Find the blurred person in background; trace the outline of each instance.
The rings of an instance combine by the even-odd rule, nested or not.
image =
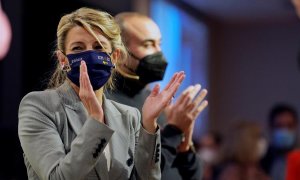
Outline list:
[[[123,40],[128,49],[130,56],[121,63],[117,65],[120,69],[118,76],[116,76],[117,84],[115,89],[106,92],[108,98],[137,108],[142,111],[142,105],[150,92],[149,84],[163,79],[167,65],[168,64],[161,51],[161,33],[159,28],[153,20],[146,16],[138,13],[128,12],[117,14],[115,18],[121,28]],[[161,126],[167,124],[163,129],[161,133],[162,137],[162,160],[161,165],[162,175],[162,179],[170,179],[174,180],[181,179],[201,179],[201,165],[193,147],[192,137],[195,121],[198,116],[207,105],[207,101],[203,101],[208,91],[204,89],[200,91],[201,87],[198,83],[198,85],[188,87],[181,95],[176,102],[168,107],[165,114],[159,117],[158,122]],[[185,96],[189,97],[186,107],[177,105]],[[190,106],[196,106],[193,108]]]
[[[201,137],[198,146],[197,154],[199,155],[200,159],[204,161],[203,178],[201,179],[206,180],[216,180],[217,177],[219,172],[220,155],[221,151],[221,146],[222,140],[220,135],[216,133],[210,132]]]
[[[298,149],[289,153],[287,157],[286,177],[285,180],[299,180],[300,178],[300,150]]]
[[[262,170],[259,165],[260,160],[266,151],[267,145],[266,139],[263,137],[262,132],[260,126],[253,122],[244,121],[240,121],[234,126],[226,136],[224,140],[224,145],[222,149],[223,162],[223,166],[219,178],[221,180],[269,180],[268,176]]]
[[[273,107],[270,112],[269,117],[270,139],[270,145],[266,154],[264,158],[262,159],[261,164],[266,173],[269,174],[272,180],[284,180],[286,175],[286,166],[287,156],[289,152],[296,148],[297,140],[297,131],[298,117],[297,113],[295,109],[289,105],[283,104],[278,104]]]
[[[299,173],[300,165],[300,150],[298,149],[296,150],[294,150],[289,153],[288,153],[286,169],[286,180],[299,180],[300,178],[300,171]],[[291,0],[294,7],[296,11],[297,16],[300,18],[300,0]],[[298,65],[300,65],[300,53],[298,53]]]

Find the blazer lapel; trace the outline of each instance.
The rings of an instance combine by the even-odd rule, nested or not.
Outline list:
[[[66,82],[58,88],[58,93],[62,100],[63,104],[67,117],[68,121],[74,132],[77,136],[87,117],[87,114],[85,109],[78,96],[71,86],[70,87],[69,82]]]
[[[65,106],[65,110],[68,118],[69,123],[74,131],[74,132],[77,136],[78,134],[79,133],[81,128],[82,128],[83,124],[82,120],[81,121],[80,117],[82,118],[82,114],[84,113],[80,112],[79,112],[67,106]]]
[[[105,98],[105,96],[104,95],[103,101],[105,118],[107,125],[115,131],[112,137],[110,142],[111,144],[110,149],[111,147],[111,168],[109,172],[109,176],[112,180],[116,179],[120,179],[120,175],[121,177],[125,171],[126,173],[126,169],[124,169],[124,163],[127,159],[127,152],[129,147],[128,144],[128,132],[127,128],[129,128],[129,121],[124,121],[122,118],[122,114],[116,108],[112,103],[111,101]],[[123,169],[123,171],[120,171],[120,169]],[[119,171],[115,170],[118,169]]]
[[[109,127],[115,131],[109,143],[110,147],[111,158],[111,166],[109,174],[107,168],[107,160],[103,153],[95,167],[95,169],[100,178],[106,180],[109,176],[109,180],[118,179],[127,171],[123,168],[125,164],[127,156],[129,146],[128,145],[128,134],[129,134],[127,130],[130,126],[129,121],[124,121],[121,114],[112,103],[103,96],[103,106],[106,123]],[[59,87],[57,91],[62,100],[63,104],[67,117],[69,123],[77,136],[78,134],[88,116],[88,115],[84,107],[77,94],[69,84],[69,82],[65,82],[64,84]],[[124,171],[120,171],[121,168]]]
[[[124,148],[128,147],[127,139],[122,132],[125,128],[122,124],[122,117],[120,113],[115,107],[112,103],[103,96],[103,106],[105,119],[106,123],[109,127],[115,131],[111,138],[111,139],[108,145],[110,146],[111,160],[111,166],[109,171],[108,173],[107,165],[107,161],[106,157],[102,154],[99,161],[95,167],[97,172],[101,179],[109,179],[111,180],[120,179],[120,178],[126,170],[127,169],[123,169],[124,165],[123,163],[126,157],[126,153],[124,150]],[[121,171],[119,170],[122,169]]]
[[[69,84],[70,83],[66,82],[58,88],[58,93],[60,96],[62,100],[63,104],[67,117],[69,123],[73,130],[76,135],[78,135],[85,121],[88,117],[88,114],[86,110],[75,91],[73,89]],[[107,162],[106,157],[102,153],[95,167],[96,172],[100,178],[101,179],[106,180],[110,179],[108,177]]]

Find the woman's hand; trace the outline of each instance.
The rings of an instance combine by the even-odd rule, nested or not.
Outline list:
[[[177,101],[173,104],[169,105],[166,109],[166,112],[168,124],[172,124],[178,128],[185,134],[185,138],[184,142],[180,145],[179,150],[181,152],[188,151],[190,147],[190,144],[192,144],[192,137],[195,121],[201,112],[207,107],[208,103],[204,98],[205,98],[207,94],[207,90],[205,89],[201,90],[201,87],[198,83],[197,85],[188,87],[181,95]]]
[[[87,69],[86,63],[83,61],[81,61],[80,70],[80,83],[79,96],[84,105],[87,110],[89,115],[93,118],[103,123],[104,122],[104,118],[103,111],[102,107],[97,98],[90,82],[88,74]]]
[[[146,99],[143,106],[142,110],[143,122],[143,126],[147,131],[151,133],[155,133],[157,126],[156,120],[161,113],[166,107],[170,102],[172,98],[178,89],[178,88],[182,82],[185,77],[184,72],[180,72],[174,74],[171,80],[164,89],[160,92],[159,93],[160,89],[159,84],[156,84],[151,93]]]

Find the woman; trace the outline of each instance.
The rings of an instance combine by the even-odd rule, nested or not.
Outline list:
[[[267,176],[261,169],[259,166],[259,161],[266,151],[267,146],[266,141],[262,136],[262,132],[260,127],[256,124],[252,122],[247,122],[243,121],[236,124],[233,129],[230,129],[230,131],[225,139],[224,146],[224,155],[225,165],[223,169],[220,174],[220,180],[270,180]]]
[[[50,81],[50,90],[30,93],[23,98],[19,110],[19,136],[24,153],[25,162],[29,179],[151,179],[160,179],[160,135],[156,120],[160,113],[168,104],[184,78],[184,72],[176,73],[165,89],[160,92],[157,84],[143,105],[142,120],[138,110],[106,99],[103,93],[103,85],[112,86],[112,74],[116,69],[115,64],[126,56],[126,50],[122,43],[120,35],[120,29],[109,14],[88,8],[82,8],[61,18],[57,31],[57,49],[56,53],[59,63]]]

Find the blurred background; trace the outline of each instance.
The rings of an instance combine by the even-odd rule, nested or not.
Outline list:
[[[232,124],[246,119],[256,123],[262,128],[262,132],[269,139],[268,115],[271,108],[278,103],[284,103],[290,105],[298,111],[300,107],[300,74],[298,60],[300,49],[300,22],[296,15],[296,12],[290,0],[228,0],[224,1],[214,0],[115,0],[108,1],[102,0],[61,0],[41,1],[19,0],[1,0],[1,7],[8,17],[12,28],[12,41],[7,55],[0,62],[0,157],[2,161],[0,165],[0,179],[27,179],[26,171],[23,161],[22,150],[20,146],[17,133],[18,115],[18,106],[23,96],[31,91],[46,89],[47,79],[53,70],[55,59],[51,56],[55,47],[56,29],[61,16],[83,6],[104,10],[113,15],[123,11],[136,11],[151,16],[160,27],[162,34],[162,49],[169,63],[164,81],[160,82],[163,86],[175,71],[184,70],[188,76],[178,92],[180,92],[191,84],[199,83],[209,91],[209,108],[200,116],[196,126],[194,137],[196,142],[208,132],[213,131],[223,136],[232,129]]]

